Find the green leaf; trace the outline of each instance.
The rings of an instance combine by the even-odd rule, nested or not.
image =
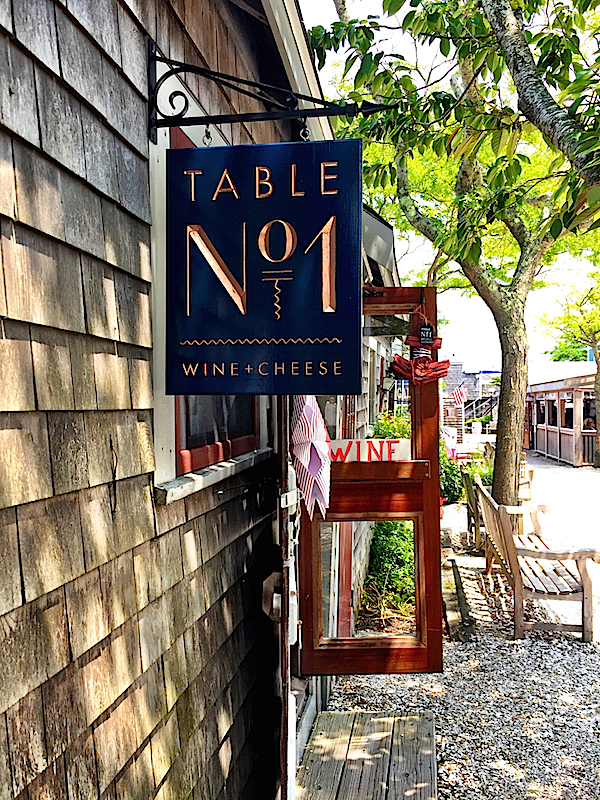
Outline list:
[[[449,39],[443,38],[440,41],[440,50],[444,56],[448,56],[450,52],[450,43]]]
[[[405,0],[384,0],[383,5],[383,9],[388,15],[392,16],[396,14],[404,4]]]
[[[481,257],[481,239],[476,239],[471,245],[469,249],[467,257],[469,261],[478,264]]]
[[[552,222],[552,223],[549,229],[550,234],[554,240],[558,239],[562,231],[563,227],[562,221],[559,217]]]
[[[416,12],[415,10],[410,10],[406,15],[403,20],[402,25],[402,29],[405,33],[410,26],[415,16]]]
[[[492,133],[490,144],[493,152],[496,156],[500,155],[501,142],[502,136],[502,130],[497,130]]]
[[[589,206],[596,204],[600,199],[600,185],[596,185],[589,188],[587,192],[586,199]]]
[[[508,138],[506,153],[507,158],[511,161],[514,157],[516,149],[519,139],[519,129],[514,129]]]

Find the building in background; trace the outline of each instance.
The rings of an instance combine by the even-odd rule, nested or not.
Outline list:
[[[465,432],[471,432],[464,427],[469,428],[471,420],[490,419],[485,426],[487,432],[495,432],[497,421],[499,390],[498,379],[502,373],[492,370],[480,370],[476,372],[465,372],[463,362],[452,362],[443,390],[443,426],[456,429],[457,433],[457,443],[463,443]],[[463,384],[466,392],[466,400],[464,405],[456,405],[451,395],[453,391]]]
[[[552,362],[540,370],[528,387],[524,439],[526,448],[540,454],[577,467],[594,464],[594,454],[597,431],[597,412],[594,392],[595,364],[588,362]]]

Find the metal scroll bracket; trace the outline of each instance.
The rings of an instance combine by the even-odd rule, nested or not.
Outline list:
[[[397,108],[397,104],[389,105],[376,104],[365,100],[361,104],[353,103],[341,105],[286,89],[230,75],[199,66],[173,60],[160,54],[154,41],[149,40],[149,138],[155,144],[157,140],[157,129],[164,127],[177,127],[290,119],[303,119],[326,116],[339,116],[354,117],[359,114],[366,115]],[[168,104],[170,112],[162,111],[159,107],[159,95],[168,79],[185,73],[198,74],[224,87],[258,100],[264,104],[266,111],[198,116],[188,115],[190,101],[183,88],[172,90],[162,105]],[[167,69],[157,78],[157,64],[165,64]],[[314,107],[305,107],[308,102]]]

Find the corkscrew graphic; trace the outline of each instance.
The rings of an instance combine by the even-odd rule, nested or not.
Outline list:
[[[286,270],[263,270],[262,272],[263,276],[269,276],[261,278],[263,282],[273,282],[274,286],[274,306],[276,319],[280,321],[282,308],[280,299],[281,297],[281,290],[280,281],[293,281],[293,270],[289,269]]]

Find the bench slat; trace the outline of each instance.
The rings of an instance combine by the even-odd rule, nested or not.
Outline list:
[[[581,591],[581,583],[579,579],[579,574],[576,579],[568,568],[566,564],[559,561],[555,571],[560,572],[562,579],[571,586],[571,591]]]
[[[520,558],[519,563],[525,588],[541,593],[546,593],[546,586],[542,583],[534,570],[528,560]]]
[[[550,593],[568,594],[581,591],[581,584],[565,569],[565,565],[561,562],[556,560],[538,560],[527,558],[527,561],[532,562],[532,568],[535,569],[540,578],[549,589]],[[515,537],[518,546],[529,547],[535,549],[549,549],[543,540],[538,536],[534,534]],[[541,575],[546,575],[548,579],[555,588],[550,588]]]

